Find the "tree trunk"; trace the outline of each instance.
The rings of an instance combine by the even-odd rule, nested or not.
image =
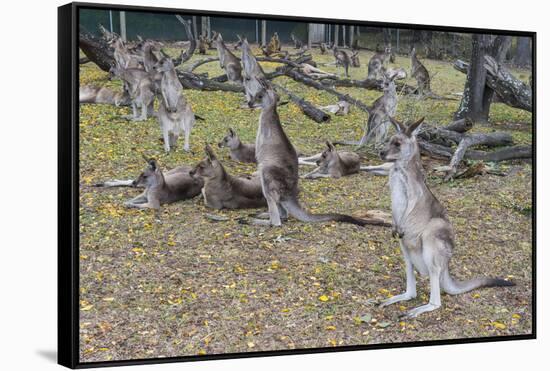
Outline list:
[[[500,101],[512,107],[521,109],[532,112],[532,88],[528,85],[515,77],[505,68],[499,65],[494,58],[485,55],[485,62],[484,66],[487,72],[486,79],[486,83],[487,87],[495,92]],[[468,72],[469,64],[458,59],[453,65],[454,68],[464,73]]]
[[[517,39],[516,50],[514,58],[514,63],[521,67],[526,67],[531,65],[531,38],[527,37],[518,37]]]
[[[491,46],[490,55],[493,56],[497,63],[502,63],[505,59],[506,54],[509,49],[511,45],[512,37],[510,36],[503,36],[501,35],[496,37]],[[485,121],[488,121],[491,103],[494,96],[494,90],[485,86],[482,103],[482,114]]]
[[[455,119],[467,118],[473,121],[486,120],[483,116],[484,112],[483,105],[483,97],[485,90],[485,84],[486,74],[483,57],[489,53],[491,42],[491,35],[472,34],[472,53],[466,82],[462,99],[459,107],[455,115]]]

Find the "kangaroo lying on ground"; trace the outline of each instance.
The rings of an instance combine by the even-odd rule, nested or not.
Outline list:
[[[416,55],[416,49],[413,47],[411,51],[411,76],[415,78],[417,82],[419,93],[422,95],[431,91],[430,84],[430,78],[429,73],[425,66],[420,62]]]
[[[298,186],[299,175],[298,170],[298,159],[296,151],[283,130],[276,108],[278,98],[275,92],[267,80],[258,80],[263,89],[258,92],[254,98],[254,102],[261,104],[262,110],[259,121],[256,140],[256,155],[263,193],[268,205],[268,213],[261,216],[268,216],[270,220],[253,219],[254,224],[281,226],[281,220],[286,218],[288,214],[301,221],[306,222],[337,221],[361,225],[370,224],[369,221],[342,214],[312,214],[302,208],[298,200],[299,191]],[[380,221],[375,224],[380,225]]]
[[[130,105],[131,101],[130,97],[127,91],[114,91],[106,87],[102,87],[90,85],[86,85],[79,88],[79,103],[88,103],[107,104],[111,104],[117,106],[121,106]]]
[[[387,176],[393,164],[389,162],[381,165],[371,166],[360,165],[360,157],[354,152],[337,152],[335,147],[331,142],[327,141],[327,149],[321,153],[308,157],[299,158],[299,165],[318,166],[312,171],[302,176],[302,178],[313,179],[323,177],[331,177],[338,178],[344,176],[351,175],[361,171],[367,172],[376,175]]]
[[[320,157],[316,162],[318,167],[313,171],[303,176],[303,178],[314,179],[324,177],[332,177],[337,178],[358,173],[360,169],[360,159],[359,155],[353,152],[338,152],[334,146],[330,141],[326,141],[327,149],[321,153]]]
[[[479,287],[504,286],[511,286],[515,284],[499,278],[482,277],[463,282],[454,280],[449,271],[449,263],[455,243],[453,229],[446,211],[427,186],[422,166],[419,147],[414,132],[422,122],[423,118],[408,126],[392,118],[391,121],[398,131],[390,140],[380,154],[381,160],[394,162],[390,172],[390,186],[392,206],[393,233],[399,236],[401,249],[405,260],[406,276],[406,292],[392,297],[382,303],[382,306],[416,298],[416,284],[414,268],[422,275],[428,275],[430,279],[430,296],[429,303],[407,311],[406,317],[415,317],[425,312],[432,311],[441,306],[440,289],[451,295],[461,294]]]
[[[201,178],[204,182],[202,193],[206,206],[211,208],[218,209],[228,208],[229,209],[240,209],[265,207],[267,204],[262,192],[262,188],[259,176],[253,176],[249,178],[236,177],[227,173],[223,166],[217,159],[215,154],[210,146],[206,144],[205,149],[207,157],[197,164],[189,173],[193,178]]]
[[[133,208],[148,208],[159,209],[161,205],[192,198],[199,195],[204,184],[202,180],[193,178],[189,175],[190,167],[186,166],[181,166],[173,169],[163,174],[157,163],[153,158],[147,161],[147,167],[133,183],[134,187],[145,187],[145,191],[138,196],[124,203],[125,206]]]
[[[184,150],[189,152],[189,139],[192,128],[195,122],[195,116],[190,105],[185,98],[183,94],[183,87],[177,76],[172,60],[169,58],[164,58],[155,65],[154,69],[162,75],[160,86],[161,94],[160,104],[158,112],[158,116],[163,135],[165,152],[169,152],[171,148],[175,147],[179,135],[183,133],[185,135]]]
[[[241,162],[250,163],[256,163],[255,152],[255,144],[248,144],[242,143],[235,131],[230,127],[227,134],[218,144],[218,148],[228,147],[230,150],[230,156],[233,160]]]
[[[345,115],[349,114],[350,109],[351,105],[348,102],[344,101],[338,101],[337,104],[319,107],[319,109],[332,113],[336,115]]]
[[[222,36],[218,33],[214,32],[213,41],[216,48],[218,52],[220,67],[224,69],[229,80],[230,81],[238,83],[242,83],[242,70],[241,65],[239,60],[227,47],[224,43]]]
[[[374,54],[369,61],[368,68],[368,74],[367,79],[377,79],[383,73],[383,69],[387,64],[390,58],[391,54],[391,47],[387,46],[386,47],[383,53],[378,53]]]

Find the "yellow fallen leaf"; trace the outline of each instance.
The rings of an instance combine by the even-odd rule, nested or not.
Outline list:
[[[206,355],[206,351],[203,349],[199,349],[198,354],[199,355]]]
[[[89,305],[82,306],[81,309],[83,311],[87,311],[91,310],[94,306],[93,304],[89,304]]]
[[[331,325],[332,326],[326,326],[325,329],[328,330],[333,331],[331,330],[336,330],[336,327]]]
[[[520,319],[521,317],[521,315],[516,313],[515,313],[511,316],[516,319]]]
[[[252,342],[248,342],[247,345],[249,348],[254,348],[255,346],[256,345]]]
[[[324,295],[322,295],[318,297],[319,300],[323,302],[327,302],[329,300],[328,296]]]
[[[498,322],[494,321],[496,322],[492,322],[493,327],[498,328],[496,329],[502,330],[506,329],[506,325],[502,323]]]
[[[114,301],[114,297],[106,297],[101,300],[105,301],[110,302]]]

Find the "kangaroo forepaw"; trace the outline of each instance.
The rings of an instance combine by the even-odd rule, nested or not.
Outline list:
[[[392,226],[392,237],[402,239],[404,235],[404,232],[399,228],[395,226]]]

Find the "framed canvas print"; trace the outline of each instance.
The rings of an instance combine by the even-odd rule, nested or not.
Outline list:
[[[532,32],[389,23],[175,9],[73,3],[59,8],[59,361],[70,368],[212,359],[535,338],[535,232],[536,34]]]

